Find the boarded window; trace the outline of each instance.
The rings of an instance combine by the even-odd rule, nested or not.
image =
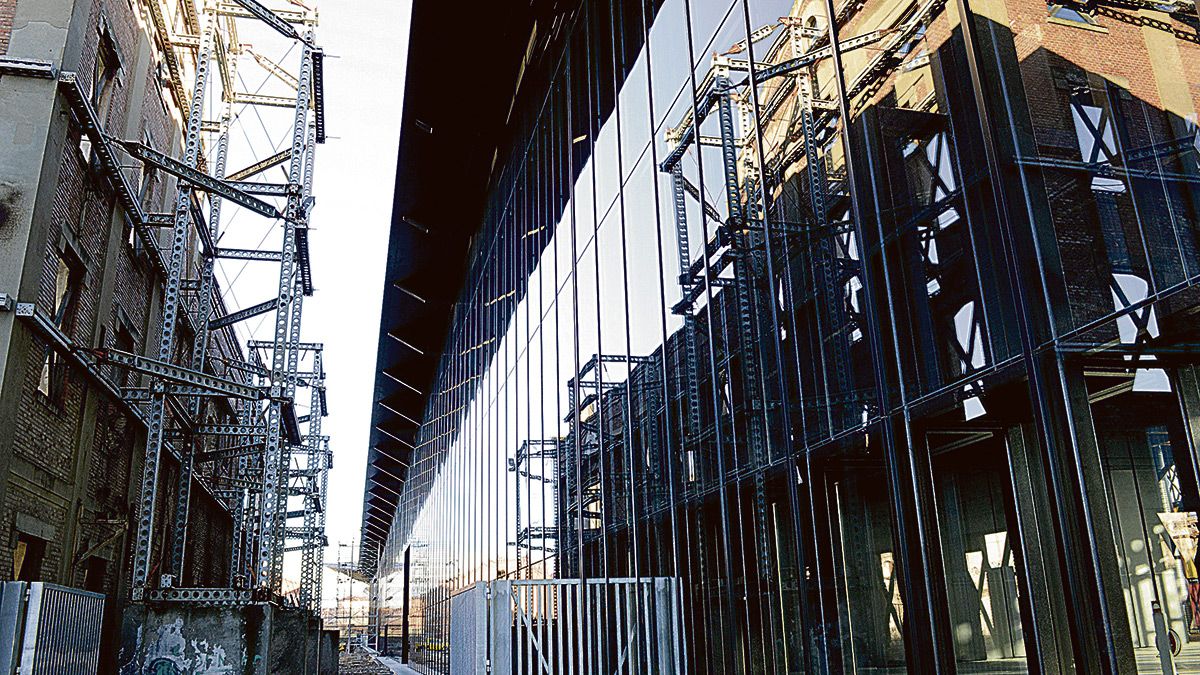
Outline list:
[[[13,550],[13,580],[30,582],[39,580],[46,547],[46,541],[38,537],[18,531]]]

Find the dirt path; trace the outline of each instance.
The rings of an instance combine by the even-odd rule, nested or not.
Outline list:
[[[339,659],[339,667],[338,671],[340,675],[391,675],[391,670],[377,663],[368,655],[362,652],[355,652],[347,654],[343,653]]]

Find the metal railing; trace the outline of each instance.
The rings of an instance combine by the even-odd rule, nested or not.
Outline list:
[[[497,675],[631,675],[651,672],[666,675],[682,673],[685,651],[682,634],[680,586],[678,578],[611,578],[593,579],[500,580],[482,583],[452,598],[450,651],[451,675],[488,674]]]

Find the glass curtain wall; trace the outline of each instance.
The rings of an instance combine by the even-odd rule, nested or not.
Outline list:
[[[668,0],[661,2],[585,2],[564,17],[567,35],[535,101],[515,110],[522,131],[499,169],[377,580],[394,606],[407,589],[407,619],[415,662],[448,673],[450,598],[477,581],[495,579],[678,577],[683,587],[683,673],[1166,672],[1200,668],[1200,576],[1196,571],[1200,386],[1195,370],[1198,149],[1196,117],[1200,61],[1195,6],[1116,3],[1048,6],[1039,0]]]

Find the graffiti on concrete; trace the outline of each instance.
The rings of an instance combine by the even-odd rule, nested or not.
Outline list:
[[[187,640],[183,634],[183,619],[179,618],[172,622],[159,627],[155,636],[146,647],[143,674],[148,675],[181,675],[185,673],[200,675],[224,675],[234,672],[234,665],[227,663],[227,655],[223,646],[211,643],[207,640]]]

